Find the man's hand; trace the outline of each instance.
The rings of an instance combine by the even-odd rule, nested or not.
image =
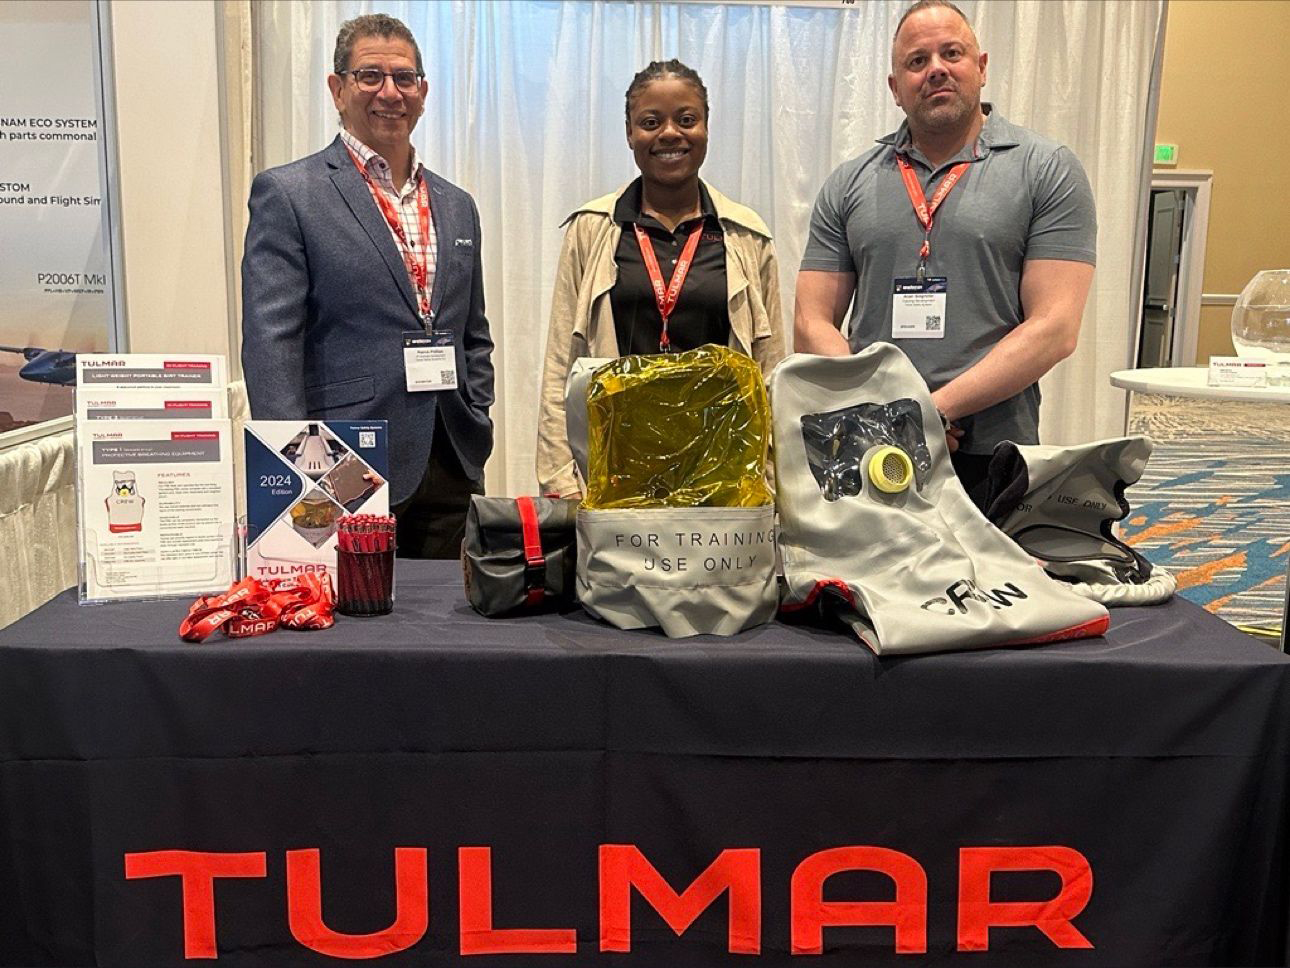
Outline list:
[[[801,270],[797,277],[794,313],[794,351],[833,356],[849,355],[851,350],[846,338],[842,336],[840,329],[854,294],[856,278],[855,273],[812,270]]]
[[[947,450],[952,454],[958,451],[960,440],[964,434],[964,430],[956,424],[950,423],[945,427]]]

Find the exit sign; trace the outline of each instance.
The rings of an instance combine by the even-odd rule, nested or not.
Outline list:
[[[1178,145],[1174,144],[1156,144],[1154,151],[1154,164],[1159,165],[1176,165],[1178,153]]]

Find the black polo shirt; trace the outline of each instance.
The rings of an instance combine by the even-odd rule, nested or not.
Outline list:
[[[665,287],[671,280],[675,265],[696,222],[702,220],[704,227],[691,267],[669,322],[669,339],[678,352],[710,343],[729,345],[730,331],[723,231],[707,189],[700,183],[701,216],[679,224],[672,232],[651,216],[641,214],[642,182],[638,177],[619,198],[612,217],[622,227],[615,255],[618,275],[610,296],[619,351],[622,355],[658,353],[662,326],[658,306],[632,224],[638,224],[650,237]]]

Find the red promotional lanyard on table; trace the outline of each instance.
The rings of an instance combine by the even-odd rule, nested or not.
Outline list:
[[[674,269],[671,280],[665,287],[660,268],[648,235],[638,224],[633,226],[644,263],[647,269],[662,321],[660,352],[670,352],[671,346],[668,331],[668,321],[676,306],[703,229],[703,221],[691,231]]]
[[[908,194],[912,203],[916,217],[924,229],[924,238],[919,251],[918,277],[920,281],[925,277],[927,260],[930,254],[930,236],[935,212],[969,167],[970,162],[962,162],[954,166],[939,184],[929,204],[916,172],[908,161],[901,155],[897,154],[896,158]]]
[[[430,319],[430,303],[428,287],[428,269],[430,224],[430,212],[426,179],[420,177],[416,193],[421,244],[419,252],[410,244],[402,225],[400,215],[386,196],[374,183],[358,156],[350,148],[350,156],[367,185],[385,220],[396,238],[401,255],[416,293],[420,312],[424,321]]]

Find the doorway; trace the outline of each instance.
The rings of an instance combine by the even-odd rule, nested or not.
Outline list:
[[[1182,189],[1152,189],[1150,196],[1146,266],[1137,367],[1162,367],[1171,364],[1177,312],[1177,288],[1187,196]]]
[[[1139,306],[1138,336],[1135,363],[1137,367],[1189,366],[1195,364],[1212,171],[1155,171],[1152,176],[1143,286]]]

